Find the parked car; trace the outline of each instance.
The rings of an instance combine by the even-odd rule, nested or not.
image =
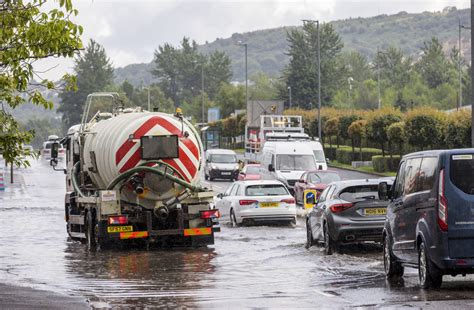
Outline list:
[[[404,156],[401,161],[392,191],[385,189],[385,185],[381,182],[380,191],[382,196],[386,195],[390,202],[387,211],[387,217],[383,233],[384,253],[384,264],[386,276],[391,279],[403,276],[405,266],[410,266],[418,269],[420,285],[424,288],[437,288],[441,286],[443,275],[474,274],[474,149],[459,149],[457,150],[443,150],[419,152]]]
[[[382,231],[384,226],[386,210],[389,201],[379,199],[378,190],[380,181],[376,179],[341,181],[330,183],[320,196],[318,202],[308,214],[306,219],[307,235],[307,247],[320,243],[324,245],[325,253],[329,255],[336,251],[340,245],[370,241],[377,242],[382,242]]]
[[[204,170],[206,180],[223,179],[237,180],[238,175],[239,171],[239,166],[236,154],[233,150],[217,149],[206,150]]]
[[[238,226],[243,223],[254,222],[281,221],[288,222],[294,225],[296,224],[296,210],[295,201],[284,184],[275,180],[260,180],[258,181],[238,181],[234,183],[227,189],[225,193],[222,193],[217,196],[216,206],[224,215],[229,214],[230,220],[233,226]]]
[[[260,172],[260,168],[261,168],[260,164],[246,164],[240,172],[238,176],[238,180],[259,180],[261,179]]]
[[[313,189],[317,191],[317,196],[319,196],[329,183],[342,180],[337,172],[329,170],[312,170],[304,173],[295,185],[294,187],[296,203],[302,206],[304,202],[303,199],[304,191],[309,189]]]

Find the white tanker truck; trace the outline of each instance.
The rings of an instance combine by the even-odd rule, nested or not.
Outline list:
[[[81,124],[71,127],[66,136],[61,142],[66,148],[66,176],[65,215],[68,233],[71,238],[85,242],[89,248],[110,246],[114,244],[133,241],[142,243],[147,246],[154,243],[163,246],[202,246],[214,243],[214,233],[221,230],[218,223],[219,211],[213,208],[212,204],[214,193],[199,186],[201,180],[203,148],[199,135],[194,128],[177,110],[176,115],[122,108],[117,93],[95,93],[88,96],[83,115]],[[92,117],[88,116],[94,101],[105,98],[114,102],[111,113],[98,112]],[[52,147],[51,165],[56,169],[59,142]]]

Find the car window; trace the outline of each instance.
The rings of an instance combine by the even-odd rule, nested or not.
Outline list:
[[[332,188],[328,193],[326,199],[327,200],[329,200],[333,199],[336,189],[336,186],[332,186]]]
[[[378,194],[378,184],[363,184],[365,185],[354,186],[350,186],[342,190],[339,194],[339,198],[351,202],[355,202],[363,200],[375,199],[379,199]]]
[[[234,188],[233,189],[230,193],[230,196],[236,196],[239,191],[240,185],[241,184],[235,184]]]
[[[260,168],[259,166],[247,166],[244,171],[247,174],[259,174]]]
[[[407,160],[407,162],[405,170],[404,191],[404,195],[407,195],[419,191],[419,178],[421,162],[421,157],[419,158],[415,158]]]
[[[235,155],[229,154],[212,154],[210,157],[210,162],[215,163],[236,163],[237,161],[237,159]]]
[[[454,185],[458,188],[465,193],[470,195],[474,195],[474,178],[472,177],[474,174],[474,154],[463,154],[461,155],[452,155],[450,161],[450,178]]]
[[[226,191],[224,192],[224,196],[229,196],[232,190],[234,189],[235,185],[236,184],[232,184],[232,185],[228,187]]]
[[[326,159],[325,160],[324,152],[321,150],[313,150],[313,152],[317,162],[320,162],[325,163]]]
[[[277,160],[276,170],[285,170],[302,171],[316,169],[316,164],[314,156],[310,155],[299,155],[285,154],[281,154],[276,156]]]
[[[419,182],[420,186],[419,190],[422,191],[430,190],[433,188],[435,180],[435,173],[437,169],[438,163],[438,158],[436,157],[424,157],[421,164],[419,178]]]
[[[405,161],[400,164],[400,165],[395,182],[394,186],[393,197],[394,199],[399,197],[403,194],[403,190],[405,174],[405,169],[406,163]]]
[[[333,189],[334,186],[331,186],[327,188],[321,193],[321,195],[318,201],[318,202],[322,202],[326,201],[326,198],[329,191]]]
[[[284,185],[276,184],[266,184],[264,185],[253,185],[247,186],[245,193],[246,196],[268,196],[285,195],[289,195],[288,191]]]
[[[328,184],[332,182],[339,181],[341,180],[338,174],[334,173],[310,173],[308,176],[308,182],[315,184]]]

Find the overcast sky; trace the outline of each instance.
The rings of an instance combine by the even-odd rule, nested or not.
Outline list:
[[[325,22],[352,17],[368,17],[380,14],[393,14],[403,10],[412,13],[427,11],[439,11],[448,6],[455,6],[459,8],[469,8],[470,0],[298,0],[139,0],[72,0],[79,13],[76,22],[84,27],[83,43],[92,38],[104,46],[115,67],[121,67],[131,63],[150,62],[153,58],[153,53],[156,48],[166,42],[177,45],[184,35],[200,43],[211,42],[218,38],[226,38],[237,32],[245,32],[282,26],[301,25],[301,19],[317,19]],[[55,69],[49,71],[43,75],[48,78],[56,79],[66,72],[72,72],[72,61],[54,59],[42,64],[39,69],[43,70],[57,64]]]

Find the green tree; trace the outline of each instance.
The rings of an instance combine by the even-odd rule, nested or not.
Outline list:
[[[209,55],[206,68],[205,66],[204,85],[204,90],[208,95],[211,100],[214,100],[217,94],[222,83],[228,83],[231,81],[232,75],[231,61],[228,55],[223,52],[215,51]]]
[[[416,66],[421,75],[427,84],[431,88],[435,88],[449,81],[450,65],[447,58],[444,53],[441,44],[437,38],[433,37],[430,42],[424,42],[424,46],[422,49],[422,55],[419,61]]]
[[[274,100],[278,98],[278,81],[270,78],[270,77],[263,73],[258,73],[250,78],[252,83],[249,86],[249,100]]]
[[[333,136],[337,136],[338,132],[339,124],[339,117],[335,117],[328,119],[328,120],[325,124],[324,128],[325,134],[329,139],[330,148],[332,148],[332,138]],[[339,145],[336,146],[339,147]]]
[[[443,128],[445,124],[445,117],[444,113],[430,108],[420,108],[409,112],[406,117],[405,124],[405,130],[408,143],[415,148],[419,150],[423,150],[429,148],[434,148],[441,145],[444,140],[443,135],[444,131]]]
[[[26,102],[30,102],[48,109],[52,108],[52,102],[45,99],[40,92],[41,87],[50,89],[58,87],[52,81],[41,78],[41,72],[35,71],[33,65],[37,60],[52,57],[72,57],[76,51],[82,47],[80,36],[82,32],[82,28],[71,21],[71,17],[76,16],[79,12],[73,8],[71,0],[60,0],[58,5],[54,4],[50,10],[45,7],[46,1],[40,0],[25,1],[21,0],[5,0],[0,2],[0,101],[13,109]],[[6,109],[2,109],[0,116],[1,131],[0,136],[0,151],[7,162],[19,165],[28,165],[28,161],[21,156],[24,152],[20,146],[31,141],[34,133],[23,129]],[[74,82],[74,77],[66,74],[63,78],[66,87],[70,87]],[[33,76],[41,82],[35,82],[36,88],[32,88]]]
[[[368,138],[374,142],[380,144],[382,151],[382,155],[385,156],[385,142],[388,141],[387,130],[390,125],[397,122],[401,122],[401,114],[399,111],[389,108],[384,109],[372,112],[372,115],[369,117],[367,125],[368,127]]]
[[[245,109],[245,89],[243,85],[234,86],[230,84],[222,84],[216,96],[215,103],[220,109],[222,117],[227,117],[237,109]]]
[[[359,120],[361,118],[357,115],[348,113],[343,115],[339,117],[338,128],[338,138],[343,138],[341,139],[346,140],[350,138],[348,131],[349,126],[355,121]],[[351,139],[352,144],[352,146],[354,142],[353,139]]]
[[[403,145],[406,141],[405,126],[404,122],[395,122],[397,123],[393,123],[387,127],[387,137],[390,142],[391,145],[395,145],[394,144],[398,146],[398,150],[401,156],[403,153]],[[392,156],[392,151],[390,153]]]
[[[379,51],[374,60],[374,73],[376,73],[379,68],[381,78],[384,82],[384,86],[393,87],[398,91],[402,89],[406,85],[410,82],[410,74],[412,70],[412,60],[410,57],[406,57],[401,50],[394,47],[390,47],[383,51]],[[377,75],[373,78],[377,81]]]
[[[65,91],[60,94],[61,105],[58,109],[58,112],[63,114],[62,119],[66,128],[76,124],[80,123],[83,110],[83,105],[88,95],[91,93],[105,90],[105,88],[113,83],[114,71],[110,61],[106,54],[105,49],[95,41],[91,39],[84,52],[75,58],[74,70],[77,76],[77,91]]]
[[[471,112],[467,110],[461,110],[453,113],[448,116],[448,120],[445,129],[445,143],[448,148],[466,148],[470,147],[471,141]]]
[[[60,121],[55,122],[54,120],[46,118],[32,118],[27,121],[23,126],[27,130],[32,131],[35,133],[34,137],[30,143],[34,148],[39,149],[42,147],[43,142],[47,140],[49,135],[56,135],[61,136],[61,126]]]
[[[362,149],[362,140],[366,137],[367,129],[367,121],[365,120],[356,120],[349,126],[347,131],[348,135],[351,139],[352,147],[352,152],[355,153],[354,146],[356,142],[359,146],[360,159],[361,161],[363,160]]]
[[[287,38],[289,46],[287,55],[290,57],[290,61],[283,74],[283,79],[287,87],[291,87],[292,91],[292,98],[295,106],[308,108],[311,104],[316,105],[318,98],[317,53],[317,39],[318,35],[315,23],[305,23],[302,30],[296,29],[290,30],[287,34]],[[344,68],[337,59],[343,47],[342,41],[340,37],[336,32],[331,24],[323,24],[320,29],[321,85],[321,97],[322,105],[329,105],[332,99],[340,85],[345,74]],[[289,94],[284,87],[280,97],[287,99]]]

